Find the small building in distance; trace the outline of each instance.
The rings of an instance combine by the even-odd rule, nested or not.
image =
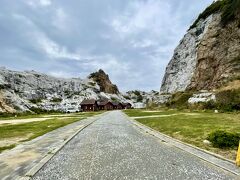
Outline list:
[[[146,108],[146,104],[141,102],[137,102],[136,104],[135,102],[133,107],[136,109],[142,109]]]
[[[123,103],[124,109],[131,109],[132,107],[131,103]]]
[[[114,108],[114,104],[113,106],[112,102],[108,101],[102,101],[98,102],[99,111],[100,110],[113,110]]]
[[[126,107],[122,104],[124,103],[118,103],[117,109],[124,109]]]
[[[114,110],[115,109],[124,109],[124,105],[122,103],[118,102],[112,102]]]
[[[93,99],[86,99],[82,101],[80,105],[81,105],[81,109],[84,111],[97,111],[99,109],[98,106],[97,101]]]
[[[118,109],[118,102],[112,102],[113,105],[113,109]]]

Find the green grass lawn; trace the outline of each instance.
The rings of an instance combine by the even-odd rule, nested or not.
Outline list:
[[[145,116],[160,115],[166,115],[178,113],[180,112],[176,110],[171,109],[173,110],[166,110],[164,109],[156,111],[145,110],[131,109],[127,109],[129,110],[124,110],[124,111],[128,116],[133,117]]]
[[[216,130],[224,130],[230,132],[240,132],[240,113],[224,113],[202,112],[194,112],[171,110],[163,110],[159,113],[153,112],[142,112],[145,110],[126,110],[125,113],[132,117],[143,116],[143,118],[136,120],[141,123],[146,125],[156,130],[175,138],[185,142],[220,154],[226,157],[231,159],[235,159],[236,149],[222,149],[214,148],[211,146],[203,144],[203,140],[207,139],[208,135],[212,132]],[[161,115],[165,115],[178,114],[175,115],[164,117],[144,118],[145,116],[156,115],[156,114]]]
[[[28,141],[44,134],[56,129],[67,125],[72,123],[86,118],[92,116],[102,113],[103,112],[88,112],[86,113],[79,113],[69,114],[70,117],[68,117],[64,118],[63,116],[55,117],[50,118],[52,119],[41,121],[24,123],[20,124],[10,124],[0,125],[0,141],[11,139],[19,139],[18,143],[24,141]],[[13,148],[17,144],[12,144],[3,146],[2,147],[0,143],[0,152],[4,150]],[[37,115],[32,118],[40,117]]]

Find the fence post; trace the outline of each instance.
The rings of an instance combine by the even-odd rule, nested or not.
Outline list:
[[[239,145],[237,155],[236,161],[236,165],[240,167],[240,142],[239,140]]]

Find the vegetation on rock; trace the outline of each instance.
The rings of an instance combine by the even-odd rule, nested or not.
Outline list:
[[[43,102],[42,101],[42,99],[38,98],[29,100],[31,103],[36,104]]]
[[[240,89],[232,89],[234,90],[229,90],[218,92],[216,95],[216,105],[218,109],[221,109],[227,111],[240,110]]]
[[[91,73],[89,77],[90,78],[94,80],[100,87],[100,91],[107,93],[114,94],[119,94],[119,91],[116,85],[112,84],[112,82],[110,80],[108,75],[101,69],[97,72]]]
[[[51,99],[51,102],[60,103],[62,100],[62,98],[55,98]]]
[[[198,105],[192,106],[196,109],[206,109],[215,110],[215,109],[219,110],[223,112],[228,112],[239,111],[240,109],[240,89],[229,89],[231,90],[226,90],[220,91],[216,93],[216,101],[212,101],[212,100],[207,102],[201,103],[196,104]]]
[[[191,29],[195,27],[200,20],[201,19],[205,19],[212,14],[220,12],[222,13],[221,17],[221,21],[224,26],[228,24],[231,20],[232,21],[237,18],[237,14],[240,13],[240,0],[220,0],[215,2],[214,2],[201,13],[195,21],[190,28]]]
[[[184,109],[188,108],[188,99],[194,94],[191,92],[178,92],[174,94],[173,94],[171,98],[166,104],[167,107],[172,108]]]

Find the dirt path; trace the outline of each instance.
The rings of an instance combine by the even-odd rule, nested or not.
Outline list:
[[[63,119],[77,117],[84,117],[84,114],[80,115],[72,114],[73,115],[69,114],[65,114],[63,115],[47,115],[40,117],[36,118],[32,118],[18,119],[4,120],[0,120],[0,125],[9,124],[19,124],[31,122],[43,121],[55,118],[59,119]]]
[[[21,119],[7,120],[0,120],[0,125],[9,124],[19,124],[31,122],[42,121],[48,120],[53,118],[47,118],[43,117],[45,118],[35,118]]]

